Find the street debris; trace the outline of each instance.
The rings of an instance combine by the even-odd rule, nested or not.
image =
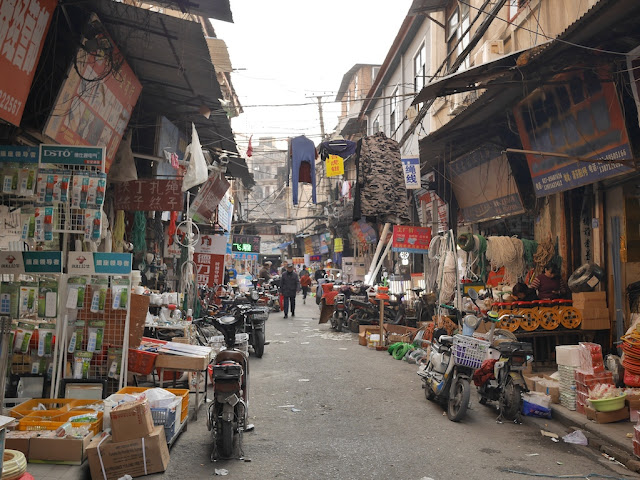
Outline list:
[[[296,408],[292,408],[291,411],[294,412],[300,412],[301,410]]]
[[[302,382],[308,382],[311,380],[309,379],[300,379],[297,381]]]
[[[540,430],[541,434],[544,436],[549,437],[556,440],[557,442],[558,436],[558,435],[552,432],[546,431],[544,430]]]
[[[309,342],[301,342],[301,345],[308,345],[311,343]]]
[[[575,430],[575,431],[563,437],[562,438],[565,443],[575,444],[580,445],[588,445],[588,440],[581,430]]]
[[[225,476],[229,473],[227,469],[215,469],[214,471],[215,475],[221,476]]]
[[[532,454],[528,454],[525,456],[531,457],[538,456],[541,454],[537,453],[533,453]]]
[[[290,404],[288,405],[283,405],[277,407],[279,408],[291,408],[295,406],[296,405]]]

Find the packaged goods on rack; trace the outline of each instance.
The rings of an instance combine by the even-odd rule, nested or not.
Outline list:
[[[580,371],[590,374],[595,373],[600,373],[605,371],[604,362],[601,345],[588,342],[580,342]]]

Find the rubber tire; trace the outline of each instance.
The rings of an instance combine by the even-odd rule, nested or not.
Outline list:
[[[220,447],[221,453],[224,458],[230,458],[233,453],[233,427],[232,422],[221,421],[221,430]]]
[[[354,313],[353,315],[349,316],[348,320],[349,326],[349,330],[353,333],[359,333],[359,322]]]
[[[454,384],[452,385],[451,390],[447,404],[447,416],[451,422],[459,422],[465,415],[468,408],[470,397],[470,393],[471,389],[468,380],[460,379],[456,379]]]
[[[598,284],[604,277],[604,272],[598,265],[592,262],[590,262],[582,265],[576,269],[568,279],[567,284],[570,290],[575,293],[594,291],[594,287],[589,286],[587,282],[594,278],[598,279]]]
[[[436,397],[435,393],[431,387],[428,381],[424,380],[425,397],[427,400],[432,402],[435,401]],[[429,360],[429,362],[425,368],[426,371],[431,371],[432,369],[431,365]]]
[[[343,316],[339,315],[336,320],[335,327],[336,332],[342,332],[343,326],[343,322],[342,317]],[[334,318],[333,316],[332,318]]]
[[[499,406],[502,417],[507,420],[512,421],[516,419],[521,409],[522,395],[523,390],[521,386],[515,384],[511,377],[507,381],[499,401]]]
[[[261,358],[264,354],[265,340],[265,335],[264,331],[260,330],[254,332],[254,352],[257,358]]]

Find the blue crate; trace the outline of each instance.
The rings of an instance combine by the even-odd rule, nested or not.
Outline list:
[[[179,421],[181,413],[182,397],[178,397],[167,407],[151,407],[151,414],[154,424],[157,425],[170,426],[176,423],[176,419]]]

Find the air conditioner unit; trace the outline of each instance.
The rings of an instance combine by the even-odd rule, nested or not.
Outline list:
[[[491,41],[486,41],[479,49],[474,56],[474,64],[477,66],[481,64],[487,63],[496,59],[504,55],[504,42],[501,40],[495,40]]]

